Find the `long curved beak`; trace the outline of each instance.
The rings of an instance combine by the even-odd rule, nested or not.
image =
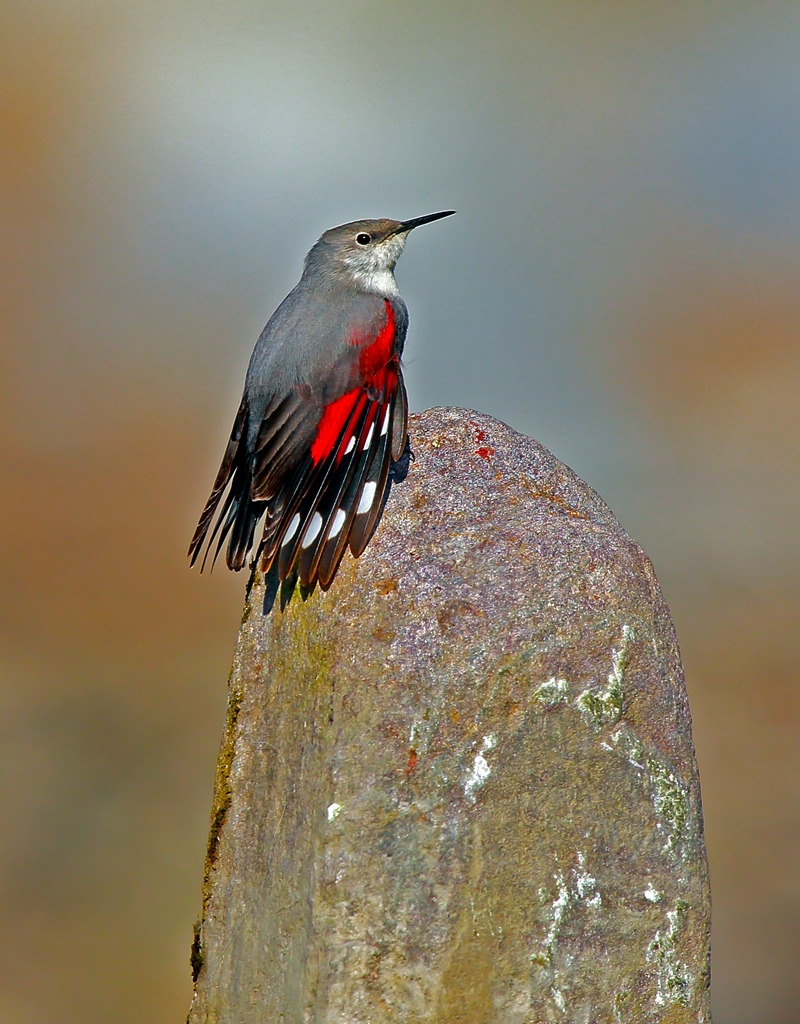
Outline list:
[[[445,211],[419,217],[402,222],[396,230],[394,234],[406,233],[419,226],[439,219],[453,215],[456,211]]]

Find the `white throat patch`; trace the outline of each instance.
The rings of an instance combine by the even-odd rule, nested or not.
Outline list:
[[[382,295],[399,295],[399,290],[395,279],[393,270],[385,268],[372,270],[365,270],[353,268],[353,277],[365,290]]]
[[[407,235],[394,235],[370,249],[348,255],[345,262],[354,279],[366,290],[384,296],[400,294],[394,275],[394,268],[398,258],[402,254]]]

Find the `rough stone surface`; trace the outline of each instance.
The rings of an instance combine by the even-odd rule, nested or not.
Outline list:
[[[649,561],[594,492],[541,446],[489,417],[458,409],[433,409],[411,420],[415,460],[405,483],[394,487],[377,534],[360,560],[346,559],[329,593],[299,594],[264,615],[265,582],[257,577],[248,599],[231,676],[228,723],[220,754],[204,891],[204,919],[192,958],[198,977],[189,1022],[533,1024],[537,1022],[707,1022],[710,901],[691,723],[674,629]]]

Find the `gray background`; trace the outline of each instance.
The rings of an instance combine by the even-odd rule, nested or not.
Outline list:
[[[546,3],[305,3],[6,0],[0,12],[0,414],[2,478],[0,632],[0,926],[3,1023],[181,1021],[190,1001],[188,950],[197,913],[214,764],[245,579],[190,574],[183,555],[222,451],[253,341],[274,307],[298,277],[302,256],[323,228],[360,216],[409,217],[454,207],[459,215],[413,234],[397,275],[411,312],[407,373],[412,409],[448,404],[476,407],[538,438],[599,491],[654,560],[682,642],[703,786],[714,899],[714,1005],[717,1024],[800,1021],[800,745],[797,414],[800,395],[800,7],[795,3],[574,0]]]

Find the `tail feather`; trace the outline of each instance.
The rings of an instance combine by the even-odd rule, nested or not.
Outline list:
[[[189,546],[188,554],[193,566],[196,562],[220,500],[234,472],[238,459],[243,437],[245,437],[248,418],[247,400],[243,398],[236,416],[229,441],[208,500],[200,518]]]
[[[230,538],[226,559],[229,568],[241,569],[252,543],[257,521],[263,513],[264,504],[253,501],[250,495],[251,475],[247,464],[246,443],[249,411],[247,401],[243,398],[234,423],[229,441],[209,498],[202,513],[189,547],[190,564],[194,565],[205,547],[201,565],[202,572],[213,547],[212,568],[229,534]]]
[[[201,572],[205,570],[206,563],[218,533],[221,533],[214,552],[211,565],[212,571],[220,550],[230,527],[230,523],[232,519],[232,508],[236,495],[235,490],[231,487],[228,491],[221,509],[217,516],[216,521],[205,545],[205,552],[201,565]]]
[[[235,496],[230,515],[230,525],[226,524],[223,530],[226,534],[230,529],[230,537],[226,554],[226,563],[230,569],[238,571],[243,567],[253,546],[256,527],[264,512],[265,503],[253,501],[251,497],[251,477],[246,468],[242,467],[240,481],[235,476],[232,486]],[[224,539],[223,535],[220,539],[220,546]]]

